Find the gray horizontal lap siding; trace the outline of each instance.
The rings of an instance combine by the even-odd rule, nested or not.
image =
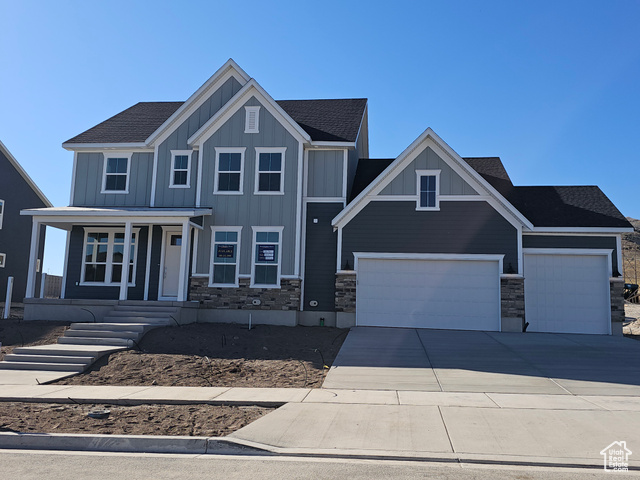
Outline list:
[[[343,203],[308,203],[307,208],[304,288],[304,310],[313,311],[335,311],[335,280],[337,245],[337,232],[334,232],[331,221],[343,208]],[[318,302],[318,307],[310,307],[309,302],[314,300]],[[314,219],[319,220],[314,224]]]
[[[440,170],[440,195],[477,195],[477,192],[468,184],[443,160],[430,148],[426,147],[409,165],[380,192],[381,195],[415,195],[417,183],[416,170]]]
[[[129,185],[129,194],[119,193],[101,194],[104,168],[104,155],[100,153],[92,153],[78,152],[76,159],[74,194],[72,201],[72,206],[112,206],[133,207],[150,205],[152,176],[153,172],[153,153],[134,153],[131,158]]]
[[[344,150],[311,150],[308,155],[307,190],[306,195],[309,197],[343,197]]]
[[[4,211],[2,225],[0,229],[0,253],[6,254],[6,263],[4,268],[0,268],[0,301],[4,303],[8,277],[14,277],[12,301],[21,302],[25,296],[31,238],[32,220],[31,216],[21,216],[19,210],[29,208],[40,208],[47,207],[44,203],[0,150],[0,200],[4,200]],[[40,239],[40,247],[37,258],[43,260],[45,229],[42,228]],[[36,279],[36,288],[39,292],[40,280],[39,273]]]
[[[619,272],[617,258],[617,242],[616,237],[594,236],[578,236],[534,235],[523,235],[523,248],[530,248],[577,249],[612,249],[612,272]]]
[[[119,296],[119,286],[85,285],[80,285],[82,268],[82,261],[84,242],[84,227],[74,226],[72,230],[69,245],[65,298],[70,299],[86,299],[117,300]],[[142,300],[144,296],[147,248],[147,227],[140,228],[135,279],[135,286],[128,288],[128,300]],[[99,230],[101,226],[96,226],[95,231]]]
[[[509,270],[509,263],[517,272],[517,230],[489,205],[485,202],[440,202],[440,211],[415,211],[416,203],[400,201],[393,202],[375,201],[369,203],[362,211],[343,228],[341,268],[345,270],[345,263],[349,261],[349,266],[352,270],[354,266],[353,252],[412,253],[473,254],[504,254],[504,270],[506,274]]]
[[[251,273],[252,249],[252,226],[284,226],[282,242],[282,275],[294,275],[297,204],[297,191],[299,156],[299,142],[262,106],[259,115],[259,134],[244,134],[245,109],[241,108],[204,143],[201,154],[203,159],[202,180],[202,207],[212,207],[214,216],[205,217],[204,230],[199,233],[196,270],[198,274],[209,273],[211,234],[211,225],[222,226],[242,226],[240,253],[240,275],[247,275]],[[285,147],[284,195],[254,195],[256,160],[255,147]],[[214,194],[215,160],[215,147],[246,147],[244,160],[243,195],[222,195]],[[244,105],[257,106],[261,104],[253,97]]]
[[[158,147],[158,163],[156,177],[156,189],[155,206],[162,207],[185,207],[195,205],[195,199],[198,164],[198,153],[194,151],[191,158],[190,173],[190,188],[170,188],[171,162],[171,150],[189,150],[187,139],[198,130],[236,94],[241,88],[240,83],[233,77],[228,80],[216,91]]]

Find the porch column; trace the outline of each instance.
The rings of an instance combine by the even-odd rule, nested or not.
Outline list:
[[[37,259],[39,248],[40,226],[40,222],[34,218],[33,219],[32,227],[29,259],[26,292],[26,298],[33,298],[35,294],[35,284],[37,263]]]
[[[189,258],[189,254],[190,240],[189,236],[191,228],[188,221],[185,221],[182,226],[182,234],[180,259],[179,280],[177,298],[178,301],[186,301],[186,284],[188,276]]]
[[[129,220],[125,224],[124,242],[123,261],[121,278],[120,287],[119,300],[127,300],[128,288],[128,283],[130,259],[131,243],[132,224]]]

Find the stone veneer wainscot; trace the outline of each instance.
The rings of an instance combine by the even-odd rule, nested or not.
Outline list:
[[[300,306],[301,284],[300,279],[281,279],[281,289],[255,288],[250,288],[250,278],[240,278],[238,288],[231,288],[209,287],[208,278],[198,277],[191,279],[190,300],[199,302],[201,308],[214,309],[253,310],[298,310]],[[259,305],[252,304],[255,299],[261,300]]]

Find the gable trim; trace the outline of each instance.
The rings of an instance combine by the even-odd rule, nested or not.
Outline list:
[[[12,165],[18,173],[20,175],[33,191],[47,207],[54,207],[49,200],[26,172],[16,159],[11,153],[5,145],[0,141],[0,150]]]
[[[251,96],[255,96],[258,101],[275,117],[292,136],[302,143],[311,143],[311,138],[271,97],[253,78],[240,89],[234,97],[187,140],[188,145],[192,147],[198,146],[198,148],[203,144],[237,112]]]
[[[251,78],[231,59],[230,59],[221,67],[194,93],[153,133],[144,141],[148,145],[152,145],[156,143],[161,143],[175,130],[174,125],[180,125],[187,118],[195,112],[208,98],[209,92],[214,92],[233,76],[243,87]]]
[[[352,219],[377,195],[413,161],[427,146],[431,146],[442,159],[466,182],[483,196],[480,192],[485,190],[488,195],[487,202],[516,228],[523,226],[533,230],[533,224],[525,217],[485,180],[469,166],[465,166],[464,160],[450,147],[429,127],[408,147],[370,184],[339,214],[332,221],[333,227],[343,227]]]

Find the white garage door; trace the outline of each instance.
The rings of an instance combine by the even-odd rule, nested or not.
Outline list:
[[[356,312],[358,326],[385,326],[495,331],[500,329],[499,304],[499,261],[372,259],[359,258],[357,269]]]
[[[530,323],[527,331],[542,332],[609,334],[611,317],[610,304],[608,256],[600,255],[526,254],[524,256],[525,298],[526,321]]]

